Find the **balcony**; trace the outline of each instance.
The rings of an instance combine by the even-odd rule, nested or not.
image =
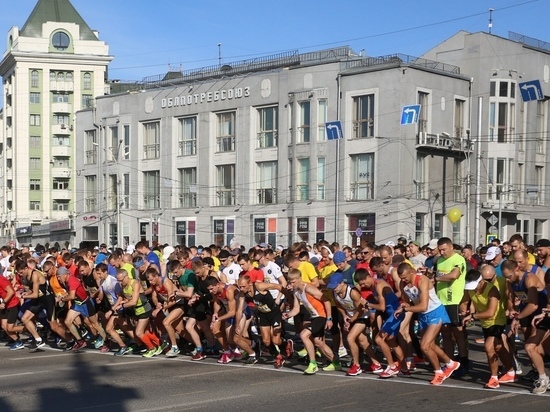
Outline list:
[[[73,129],[73,126],[62,124],[56,124],[52,125],[52,134],[57,135],[70,135]]]
[[[258,204],[272,204],[277,203],[276,188],[268,188],[266,189],[257,189],[257,194]]]
[[[196,140],[187,140],[183,141],[179,141],[178,144],[178,156],[184,156],[195,155],[196,153]]]
[[[71,146],[63,145],[54,145],[52,148],[52,156],[55,157],[68,157],[72,156],[72,150]]]
[[[9,83],[6,86],[6,94],[7,96],[11,96],[13,92],[13,85]]]
[[[67,189],[54,189],[51,191],[52,197],[52,199],[57,200],[70,200],[71,198],[71,191]]]
[[[71,177],[71,170],[70,168],[58,167],[53,167],[51,172],[53,178],[57,178],[66,179]]]
[[[355,201],[358,200],[373,200],[373,186],[371,182],[352,182],[351,185],[351,192],[350,190],[351,200]]]
[[[183,193],[179,195],[179,206],[182,208],[193,208],[197,206],[197,195],[198,194],[189,192],[190,193]]]
[[[235,200],[235,191],[232,189],[221,189],[217,191],[217,205],[220,206],[227,206],[234,205],[235,203],[234,198]]]
[[[50,90],[53,91],[73,91],[74,89],[74,82],[60,81],[50,81]]]
[[[52,106],[52,112],[55,113],[72,113],[72,104],[68,103],[59,102],[57,103],[53,103]]]
[[[416,148],[418,150],[426,150],[432,152],[437,152],[433,154],[450,155],[466,155],[473,152],[473,145],[472,141],[466,138],[452,137],[448,133],[433,134],[424,132],[420,132],[417,137]]]

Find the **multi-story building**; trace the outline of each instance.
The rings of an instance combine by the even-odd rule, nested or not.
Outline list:
[[[3,79],[2,88],[4,99],[4,123],[0,135],[2,139],[0,150],[0,238],[4,241],[16,238],[22,242],[39,241],[63,244],[73,240],[72,218],[78,207],[75,203],[76,181],[74,173],[77,144],[74,126],[75,112],[92,105],[94,97],[104,95],[107,67],[112,58],[109,54],[108,47],[86,23],[68,0],[40,0],[21,29],[15,26],[7,33],[7,48],[0,63],[0,75]]]

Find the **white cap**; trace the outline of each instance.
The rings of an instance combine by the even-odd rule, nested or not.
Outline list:
[[[162,257],[164,261],[168,260],[170,256],[175,250],[175,248],[171,246],[166,246],[163,250],[163,252]]]
[[[488,248],[485,258],[485,260],[489,261],[495,259],[496,256],[501,254],[501,251],[499,247],[497,246],[493,246]]]
[[[465,290],[475,290],[478,285],[481,281],[482,280],[482,276],[480,275],[477,279],[473,281],[467,282],[466,283],[464,287]]]
[[[427,246],[429,249],[433,250],[437,248],[438,244],[438,239],[434,239],[430,240]]]

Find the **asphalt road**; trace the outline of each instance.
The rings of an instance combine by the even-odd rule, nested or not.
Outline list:
[[[195,363],[185,356],[169,359],[162,357],[147,359],[134,355],[117,357],[90,349],[80,353],[69,353],[48,348],[40,353],[28,353],[27,349],[13,352],[0,345],[0,412],[23,411],[125,411],[140,412],[197,410],[224,411],[305,411],[316,410],[371,411],[401,410],[444,411],[466,410],[487,411],[532,411],[550,407],[550,393],[538,396],[530,394],[531,382],[522,381],[492,390],[482,388],[489,376],[482,352],[472,352],[472,371],[465,379],[448,379],[440,388],[429,385],[433,372],[422,368],[410,378],[394,378],[383,380],[372,374],[346,378],[345,372],[320,372],[313,376],[303,376],[304,365],[296,361],[277,371],[269,363],[246,366],[239,362],[222,365],[211,359]]]

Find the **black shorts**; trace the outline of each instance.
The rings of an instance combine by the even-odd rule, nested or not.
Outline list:
[[[7,308],[1,311],[0,319],[5,319],[7,320],[7,324],[15,324],[18,318],[19,306],[19,305],[11,308]]]
[[[369,318],[366,318],[362,317],[353,321],[350,325],[350,329],[354,327],[357,323],[358,324],[364,325],[365,328],[371,325],[371,322]]]
[[[528,316],[520,319],[519,318],[520,327],[523,328],[527,328],[532,325],[532,321],[535,315],[536,314],[532,314]]]
[[[266,313],[258,312],[258,318],[260,327],[280,327],[282,323],[282,315],[280,310],[278,306],[270,312]]]
[[[536,326],[536,329],[539,330],[547,331],[550,330],[550,318],[547,316],[541,320]]]
[[[451,321],[449,325],[457,327],[461,327],[462,325],[460,317],[460,314],[459,305],[444,305],[444,306]]]
[[[341,319],[341,317],[340,313],[336,307],[332,305],[331,310],[331,312],[333,325],[331,329],[330,330],[331,335],[335,335],[340,333],[340,324],[343,319]]]
[[[55,299],[54,295],[47,295],[37,298],[39,299],[34,300],[30,307],[27,310],[36,315],[40,314],[41,311],[45,309],[46,313],[48,322],[53,320],[55,305]]]
[[[302,320],[302,322],[307,322],[311,320],[312,319],[311,315],[307,309],[302,305],[300,305],[300,310],[298,315],[295,316]]]
[[[311,331],[311,336],[317,338],[317,337],[322,338],[325,336],[325,328],[327,319],[323,317],[314,317],[307,326],[303,327]]]
[[[201,322],[207,319],[208,314],[207,313],[204,309],[203,307],[198,307],[192,306],[187,309],[186,314],[187,317],[194,319],[198,322]]]
[[[152,315],[153,310],[149,310],[145,312],[145,313],[137,315],[136,314],[133,316],[139,320],[145,319],[149,319]]]
[[[502,339],[502,336],[505,330],[506,326],[507,325],[492,325],[491,327],[487,328],[482,328],[483,335],[486,340],[489,337],[493,337]]]

